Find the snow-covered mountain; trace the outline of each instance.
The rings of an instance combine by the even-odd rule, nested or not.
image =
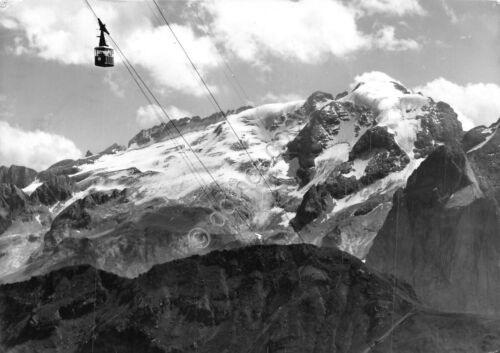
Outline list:
[[[374,77],[366,81],[354,83],[351,90],[334,96],[323,92],[315,92],[305,100],[243,108],[228,113],[227,122],[220,113],[203,119],[197,117],[178,121],[176,126],[184,135],[179,137],[170,123],[139,132],[126,147],[114,145],[101,153],[78,160],[64,160],[40,173],[24,173],[31,178],[29,185],[4,184],[0,199],[6,212],[2,213],[0,277],[3,281],[14,281],[70,264],[88,263],[125,277],[135,277],[155,264],[223,248],[232,248],[254,243],[285,244],[304,241],[318,245],[338,247],[364,259],[392,207],[394,192],[403,187],[425,158],[441,145],[460,145],[463,131],[450,105],[410,91],[401,83],[386,77]],[[477,138],[468,148],[481,148]]]

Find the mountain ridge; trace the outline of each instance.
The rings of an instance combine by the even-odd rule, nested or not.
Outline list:
[[[361,259],[366,259],[398,203],[396,198],[412,176],[418,174],[428,158],[446,145],[463,152],[465,160],[457,175],[466,175],[470,183],[450,194],[445,213],[467,208],[471,200],[488,198],[498,208],[498,177],[500,170],[496,159],[497,153],[498,123],[464,133],[453,109],[447,104],[411,91],[398,81],[379,77],[370,81],[359,82],[348,92],[336,95],[318,91],[304,100],[237,109],[226,117],[229,123],[218,113],[206,119],[184,118],[178,123],[188,128],[183,139],[167,137],[167,125],[159,125],[136,135],[128,147],[113,145],[101,153],[77,160],[64,160],[37,174],[31,184],[18,191],[9,187],[8,195],[19,195],[22,200],[4,225],[5,231],[0,236],[1,262],[0,281],[14,282],[72,265],[87,264],[129,278],[135,278],[156,264],[221,249],[233,249],[254,244],[290,244],[303,242],[345,250]],[[433,170],[435,181],[442,177],[439,170]],[[423,288],[418,284],[414,290],[421,293]],[[485,266],[491,269],[492,259]],[[414,285],[413,278],[404,278]],[[240,139],[235,139],[233,127]],[[14,203],[4,203],[11,209]]]
[[[228,251],[215,251],[205,256],[195,256],[155,266],[146,273],[134,279],[125,279],[85,266],[65,268],[23,283],[0,286],[0,328],[3,333],[0,343],[4,348],[29,352],[53,352],[63,349],[68,352],[106,351],[127,352],[209,352],[221,348],[235,352],[259,352],[278,351],[297,352],[312,351],[363,352],[371,350],[382,352],[391,348],[403,353],[423,349],[427,352],[459,352],[462,348],[472,353],[496,350],[500,344],[500,321],[458,314],[445,314],[427,310],[417,302],[410,287],[391,278],[375,274],[359,260],[341,251],[302,244],[283,246],[254,246]],[[392,331],[391,340],[386,337]]]

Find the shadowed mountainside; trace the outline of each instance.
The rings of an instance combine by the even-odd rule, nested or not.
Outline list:
[[[255,246],[229,251],[216,251],[204,256],[196,256],[157,266],[135,279],[126,279],[85,266],[65,268],[25,282],[0,286],[0,347],[16,352],[204,352],[360,352],[388,352],[390,348],[397,353],[490,352],[500,349],[500,321],[471,316],[430,312],[422,308],[408,285],[372,272],[359,260],[341,251],[305,245],[273,246]]]

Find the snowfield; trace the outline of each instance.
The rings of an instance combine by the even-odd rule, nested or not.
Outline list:
[[[126,205],[114,205],[109,209],[97,209],[96,216],[102,224],[91,224],[82,230],[61,229],[63,239],[86,239],[93,242],[92,251],[102,251],[96,260],[102,268],[133,277],[153,264],[226,246],[229,238],[241,245],[254,242],[287,243],[303,239],[321,246],[335,231],[340,242],[337,246],[361,258],[365,256],[392,205],[392,195],[397,189],[405,186],[407,180],[424,159],[415,155],[414,149],[421,126],[421,116],[427,114],[422,108],[430,104],[429,98],[411,92],[400,83],[386,76],[376,76],[354,83],[351,92],[336,100],[323,98],[307,107],[314,112],[305,113],[307,100],[264,105],[226,116],[230,124],[223,120],[194,129],[190,127],[181,137],[173,133],[159,140],[149,140],[145,144],[132,143],[129,148],[78,161],[76,172],[69,175],[77,183],[77,189],[70,198],[41,209],[36,219],[17,225],[17,230],[28,227],[36,239],[29,240],[28,233],[9,229],[0,244],[8,256],[0,257],[1,279],[25,268],[31,257],[45,254],[44,235],[51,232],[51,222],[69,206],[95,192],[126,191]],[[298,233],[289,225],[309,189],[324,183],[343,165],[348,164],[350,169],[342,176],[359,181],[380,155],[375,151],[350,159],[351,151],[363,135],[374,126],[386,127],[395,143],[409,158],[401,167],[360,187],[345,196],[323,200],[329,206]],[[286,156],[288,143],[297,139],[298,134],[307,127],[313,113],[323,109],[336,109],[331,103],[367,108],[374,118],[373,123],[362,122],[362,116],[343,116],[331,127],[334,135],[327,136],[318,155],[314,155],[311,177],[301,188],[297,172],[300,168],[298,158]],[[142,229],[125,226],[141,224],[146,216],[153,217],[153,226],[168,228],[169,243],[151,245],[134,238]],[[458,207],[482,196],[476,183],[453,196],[446,207]],[[169,215],[184,205],[192,214],[172,230],[168,221],[184,215]],[[79,247],[70,242],[69,249],[57,249],[57,261],[73,256]],[[352,216],[355,210],[376,198],[381,201],[360,216]],[[43,183],[37,179],[22,190],[28,195],[36,191]],[[173,206],[167,219],[147,212],[164,212],[162,207]],[[127,263],[129,255],[121,254],[124,248],[134,253],[138,262]],[[178,230],[190,222],[191,229]],[[214,233],[219,237],[215,242],[210,239]],[[144,258],[148,259],[147,266],[139,262]],[[181,233],[180,239],[173,235],[177,230]],[[49,254],[50,262],[56,258]]]

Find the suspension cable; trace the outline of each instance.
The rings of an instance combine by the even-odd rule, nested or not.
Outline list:
[[[146,1],[146,3],[151,11],[155,19],[158,23],[163,22],[163,21],[158,15],[155,8],[151,5],[150,1]],[[184,62],[185,67],[187,68],[196,83],[204,90],[204,88],[202,84],[199,80],[195,73],[190,70],[190,66],[189,63]],[[219,111],[217,107],[213,101],[210,96],[206,95],[207,100],[212,107],[213,107],[215,111]]]
[[[156,0],[152,0],[157,9],[168,28],[171,33],[178,44],[205,88],[209,95],[217,106],[218,109],[226,122],[235,136],[237,140],[249,158],[252,165],[257,171],[272,195],[273,195],[273,191],[271,186],[266,178],[249,152],[245,144],[241,139],[227,117],[214,95],[212,91],[206,82],[195,64],[167,19],[164,14],[161,8]],[[298,235],[302,242],[305,242],[301,235],[297,232]]]
[[[199,71],[175,33],[163,13],[156,0],[152,0],[164,21],[186,56],[199,78],[201,82],[213,100],[221,114],[227,123],[240,144],[243,148],[248,156],[253,166],[264,181],[272,196],[274,194],[269,183],[251,156],[243,141],[241,140],[222,109],[206,82],[201,75]],[[154,94],[128,59],[111,35],[107,34],[119,53],[152,98],[172,125],[173,127],[188,147],[205,171],[210,177],[216,186],[225,194],[224,190],[214,177],[186,139],[160,103]],[[88,1],[89,0],[84,0],[87,5],[96,18],[99,18]],[[235,209],[242,220],[246,221],[246,217],[242,216],[237,208]],[[305,242],[299,232],[296,233],[303,243]],[[251,226],[246,222],[250,230]],[[286,213],[286,217],[289,218],[289,217]]]
[[[119,53],[125,61],[124,62],[128,65],[135,74],[146,90],[160,109],[165,117],[169,120],[169,122],[176,131],[177,133],[182,139],[189,149],[212,180],[218,189],[225,195],[225,192],[208,168],[184,136],[180,130],[174,122],[156,97],[137,71],[135,69],[130,62],[116,42],[110,35],[109,38],[113,43]],[[236,209],[238,214],[242,220],[246,221],[246,218]],[[248,227],[251,229],[250,223],[246,222]],[[167,131],[169,129],[168,124],[166,124]]]
[[[249,97],[230,65],[228,61],[224,56],[222,52],[218,47],[215,42],[215,40],[212,40],[215,48],[221,61],[224,65],[227,71],[229,72],[230,76],[234,81],[230,80],[224,69],[224,74],[226,78],[234,88],[236,93],[242,102],[246,104],[250,101]],[[215,37],[207,22],[200,16],[199,10],[197,7],[196,12],[196,16],[203,27],[204,32],[211,38],[215,38]]]
[[[225,195],[225,191],[217,181],[207,167],[203,162],[171,118],[170,117],[154,94],[128,59],[111,35],[107,34],[120,55],[123,59],[127,69],[145,97],[152,105],[152,103],[148,97],[149,94],[159,108],[182,139],[196,158],[205,171],[223,194]],[[247,218],[243,216],[239,210],[236,207],[235,210],[243,221],[248,224],[247,225],[251,230],[251,226],[248,222]],[[83,0],[97,19],[98,17],[88,0]],[[168,129],[168,124],[166,124],[166,128]],[[142,83],[143,88],[139,83]]]
[[[227,118],[227,117],[214,95],[212,91],[208,85],[195,64],[192,60],[182,43],[168,21],[159,5],[156,0],[152,0],[155,5],[168,28],[177,42],[194,70],[208,93],[213,100],[219,110],[223,116],[225,120],[240,144],[244,149],[250,160],[253,165],[265,182],[267,186],[272,193],[271,187],[265,178],[261,171],[257,166],[250,154],[244,143],[238,135],[232,125]]]

